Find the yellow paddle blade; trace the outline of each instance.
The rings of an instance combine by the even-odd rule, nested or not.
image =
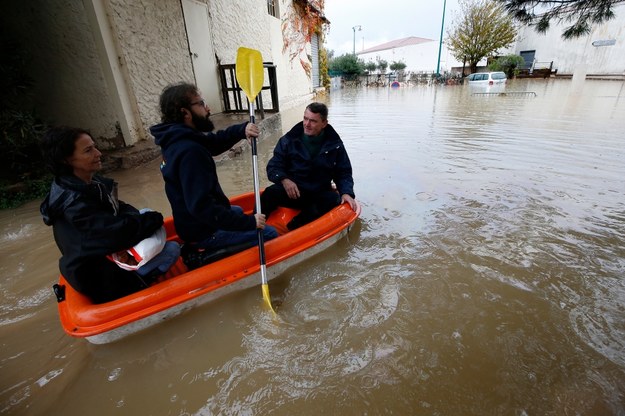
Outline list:
[[[263,298],[265,302],[274,314],[276,313],[272,305],[268,284],[262,284],[262,290]]]
[[[256,97],[261,90],[264,82],[264,71],[262,57],[260,51],[243,47],[240,47],[237,52],[236,63],[236,78],[239,84],[249,100],[252,104]]]

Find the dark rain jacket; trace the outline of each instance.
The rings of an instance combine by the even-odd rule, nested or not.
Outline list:
[[[217,230],[239,231],[256,229],[256,221],[253,216],[235,213],[230,208],[230,202],[219,184],[216,167],[213,157],[225,152],[245,137],[245,128],[247,123],[238,124],[213,133],[202,133],[182,123],[164,123],[153,126],[150,130],[155,139],[155,143],[161,147],[163,159],[160,167],[165,183],[165,190],[172,209],[175,227],[181,239],[188,242],[199,242],[208,238]]]
[[[84,289],[91,285],[84,282],[90,275],[76,271],[95,257],[104,257],[115,252],[130,248],[145,238],[150,237],[163,223],[162,215],[157,213],[141,214],[133,206],[117,200],[117,184],[111,179],[95,175],[90,185],[75,176],[69,175],[55,178],[48,194],[40,206],[40,210],[45,224],[53,227],[54,238],[62,254],[59,263],[60,271],[70,284],[77,290],[84,293]]]
[[[340,195],[347,194],[355,198],[351,164],[344,145],[337,132],[328,124],[324,130],[324,141],[317,157],[311,158],[302,140],[304,132],[302,121],[293,127],[287,134],[280,138],[274,150],[273,156],[268,163],[267,168],[268,179],[274,183],[279,184],[286,177],[296,183],[300,190],[311,192],[329,191],[333,180]]]

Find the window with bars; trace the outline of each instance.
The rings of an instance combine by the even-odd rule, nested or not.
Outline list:
[[[274,17],[278,18],[278,8],[277,4],[276,4],[278,0],[267,0],[268,14]]]

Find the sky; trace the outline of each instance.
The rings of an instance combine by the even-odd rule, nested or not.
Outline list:
[[[334,57],[353,52],[354,44],[356,52],[391,41],[411,36],[440,40],[444,0],[388,0],[384,1],[364,0],[325,0],[325,16],[331,22],[326,37],[326,46],[328,50],[334,50]],[[446,33],[459,11],[458,0],[446,0],[444,33]],[[351,29],[359,24],[363,30],[355,30]]]

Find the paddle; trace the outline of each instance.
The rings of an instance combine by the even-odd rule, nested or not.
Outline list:
[[[261,90],[264,82],[264,68],[260,51],[243,47],[240,47],[237,52],[236,63],[236,77],[237,81],[247,96],[251,123],[255,123],[254,104],[256,97]],[[275,313],[271,300],[267,279],[265,259],[263,229],[257,229],[263,299],[270,309]],[[256,138],[252,136],[251,141],[253,168],[255,200],[257,212],[261,212],[260,194],[259,185],[257,146]]]

